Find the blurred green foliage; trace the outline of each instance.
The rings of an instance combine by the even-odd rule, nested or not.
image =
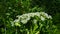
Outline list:
[[[12,24],[10,22],[14,20],[16,17],[16,15],[21,15],[25,13],[35,12],[39,11],[37,12],[42,11],[43,11],[47,13],[48,13],[48,14],[53,16],[53,24],[58,25],[56,24],[60,24],[60,0],[0,0],[0,34],[2,34],[6,33],[11,34],[12,32],[16,33],[14,32],[15,30],[15,26],[13,29],[10,25]],[[6,26],[7,32],[4,31],[4,30]],[[12,29],[13,31],[10,33],[10,32]],[[8,30],[9,30],[9,31],[8,32]]]

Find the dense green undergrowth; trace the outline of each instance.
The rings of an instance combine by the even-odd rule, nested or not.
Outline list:
[[[51,21],[52,21],[52,25],[51,26],[54,24],[55,25],[59,24],[57,27],[58,29],[57,29],[58,30],[57,33],[59,34],[58,32],[60,32],[59,30],[60,30],[60,0],[0,0],[0,34],[17,34],[18,31],[18,34],[21,33],[20,31],[20,27],[19,27],[20,25],[17,23],[14,25],[14,27],[12,27],[13,25],[12,24],[14,24],[14,23],[12,23],[14,20],[18,18],[16,16],[18,15],[20,16],[24,14],[28,14],[28,13],[43,12],[47,13],[47,14],[52,16],[52,20]],[[43,31],[41,32],[42,34],[46,34],[50,32],[45,32],[45,33],[43,33]],[[44,29],[44,28],[41,28],[41,29]],[[18,24],[19,26],[17,26]],[[38,30],[37,32],[39,32]],[[42,17],[42,18],[45,19]],[[49,29],[46,29],[49,30]],[[34,17],[35,18],[35,17]],[[36,20],[35,21],[36,21]],[[49,20],[48,21],[49,21]],[[26,22],[26,21],[25,21]],[[44,21],[43,21],[44,22]],[[16,25],[17,24],[17,25]],[[12,25],[12,26],[11,25]],[[16,26],[15,26],[16,25]],[[17,27],[16,27],[17,26]],[[25,27],[25,26],[24,26]],[[45,26],[46,27],[46,26]],[[22,28],[21,28],[22,29]],[[24,29],[25,30],[25,29]],[[25,32],[25,31],[24,31]],[[52,32],[52,31],[51,32]],[[22,34],[23,34],[23,33]],[[56,33],[55,34],[56,34]]]

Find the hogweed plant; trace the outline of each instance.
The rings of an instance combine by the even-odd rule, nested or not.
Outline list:
[[[16,19],[14,20],[12,25],[18,28],[21,28],[19,30],[20,34],[52,34],[56,32],[56,25],[55,27],[52,23],[52,17],[46,13],[44,12],[37,12],[33,13],[29,13],[21,15],[15,16],[19,19]]]

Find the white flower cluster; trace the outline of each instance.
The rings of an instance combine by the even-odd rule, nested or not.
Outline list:
[[[46,13],[44,12],[38,12],[34,13],[31,13],[25,14],[18,16],[20,15],[16,16],[19,18],[13,21],[16,22],[20,22],[24,24],[26,24],[31,18],[32,17],[38,16],[36,17],[38,17],[43,21],[47,18],[48,19],[52,19],[52,17]],[[33,19],[34,23],[38,20],[34,19],[34,21]]]

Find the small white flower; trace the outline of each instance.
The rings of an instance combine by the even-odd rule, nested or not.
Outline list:
[[[49,14],[49,18],[52,19],[52,18]]]
[[[25,24],[27,23],[27,20],[21,20],[22,23]]]
[[[48,14],[46,13],[44,14],[46,18],[48,18]]]
[[[41,16],[41,20],[44,21],[45,19],[45,18]]]
[[[30,20],[30,18],[25,19],[28,20]]]
[[[19,19],[15,19],[14,22],[19,22]]]
[[[30,16],[33,17],[34,17],[34,13],[30,13]]]

